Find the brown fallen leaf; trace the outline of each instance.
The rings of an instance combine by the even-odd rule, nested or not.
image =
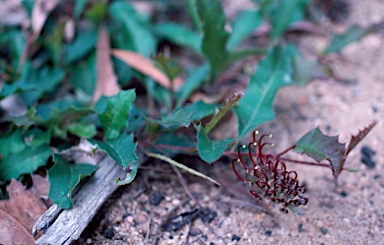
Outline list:
[[[119,92],[120,88],[117,81],[117,78],[114,72],[112,63],[110,55],[110,46],[107,32],[105,26],[100,26],[99,37],[97,45],[97,55],[96,59],[97,67],[97,79],[96,86],[92,101],[95,102],[101,97],[101,95],[111,96],[115,95]]]
[[[29,232],[15,219],[5,211],[4,211],[0,209],[0,244],[13,245],[29,245],[29,244],[33,245],[35,241]]]
[[[29,190],[34,194],[37,196],[41,197],[45,197],[48,196],[50,185],[48,179],[43,177],[39,175],[34,174],[30,177],[32,177],[33,184],[31,188]]]
[[[59,2],[59,0],[34,0],[34,5],[32,11],[32,23],[33,35],[34,39],[37,38],[41,31],[47,18],[50,13],[56,6]]]
[[[29,232],[31,232],[33,226],[36,221],[47,209],[47,208],[39,197],[35,195],[29,190],[25,190],[25,187],[19,182],[12,178],[11,184],[7,188],[9,195],[9,200],[4,200],[0,201],[0,209],[5,212],[11,216],[21,224]]]
[[[170,79],[159,69],[155,65],[152,61],[145,57],[135,52],[125,50],[121,50],[113,49],[112,54],[127,64],[131,67],[153,79],[153,80],[161,85],[166,88],[171,89],[172,85]],[[177,90],[181,85],[183,81],[180,77],[174,78],[173,90]]]

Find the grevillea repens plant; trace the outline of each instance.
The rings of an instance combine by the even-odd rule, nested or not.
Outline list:
[[[238,179],[247,185],[250,190],[249,191],[255,198],[260,200],[267,199],[274,203],[282,205],[281,211],[287,214],[289,209],[295,212],[295,208],[308,203],[308,198],[303,196],[306,190],[304,186],[300,186],[297,172],[288,170],[285,162],[297,163],[330,168],[336,181],[339,175],[344,168],[345,161],[347,156],[351,151],[372,129],[378,123],[374,120],[370,125],[359,131],[357,135],[353,135],[348,144],[338,143],[338,136],[325,136],[317,127],[302,137],[296,144],[277,155],[263,153],[265,146],[273,146],[273,143],[264,140],[273,136],[270,134],[263,134],[257,140],[258,130],[253,133],[253,141],[246,145],[240,145],[237,149],[237,159],[232,159],[232,167]],[[309,156],[317,162],[298,161],[291,159],[281,157],[290,150]],[[236,165],[240,165],[246,172],[244,178],[237,170]],[[329,164],[321,163],[328,160]],[[247,149],[244,153],[241,151]]]
[[[232,159],[232,166],[236,176],[250,188],[250,193],[257,199],[261,200],[264,198],[268,199],[274,203],[282,205],[281,211],[284,213],[288,213],[288,209],[294,210],[295,207],[307,204],[308,200],[309,199],[303,196],[306,190],[304,186],[300,186],[297,173],[294,171],[287,170],[285,163],[272,154],[264,154],[263,151],[266,146],[273,146],[273,144],[269,142],[265,142],[265,138],[271,138],[273,135],[262,134],[257,141],[258,130],[253,133],[253,142],[251,142],[247,145],[238,146],[238,159]],[[236,168],[235,164],[239,164],[246,171],[246,177],[242,177],[238,172]],[[248,148],[248,159],[244,159],[240,148]]]

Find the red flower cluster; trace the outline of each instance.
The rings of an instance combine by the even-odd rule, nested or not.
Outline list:
[[[283,213],[288,213],[288,209],[293,209],[301,205],[306,205],[309,199],[303,196],[306,190],[303,186],[299,186],[299,182],[297,179],[297,173],[294,171],[287,171],[285,163],[280,160],[276,156],[269,154],[263,155],[263,148],[268,145],[273,146],[273,144],[268,142],[263,142],[264,138],[269,136],[270,139],[272,135],[263,134],[257,142],[256,137],[259,131],[255,131],[253,135],[253,142],[248,143],[248,154],[249,158],[252,163],[252,167],[247,166],[242,156],[241,148],[247,148],[246,144],[238,147],[238,159],[232,159],[232,167],[237,177],[243,182],[247,184],[250,189],[250,193],[256,198],[262,200],[262,196],[277,204],[280,204],[284,207],[280,209]],[[238,162],[245,170],[247,174],[246,178],[241,177],[237,171],[235,165]]]

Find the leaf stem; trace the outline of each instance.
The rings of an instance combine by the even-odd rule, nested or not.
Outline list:
[[[174,160],[163,155],[158,154],[154,153],[148,152],[142,149],[143,153],[145,153],[147,156],[159,159],[164,161],[175,166],[188,172],[195,175],[210,181],[214,183],[215,184],[220,185],[218,182],[211,178],[201,173],[178,162],[174,161]]]

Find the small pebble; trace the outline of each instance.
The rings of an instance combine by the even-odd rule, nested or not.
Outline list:
[[[91,238],[88,238],[86,241],[87,244],[92,244],[92,242],[93,242]]]
[[[231,240],[232,241],[239,241],[241,238],[235,234],[233,234]]]
[[[299,224],[298,227],[298,232],[304,232],[305,231],[304,226],[303,224]]]
[[[326,233],[327,235],[328,229],[324,227],[321,227],[320,230],[322,233],[323,234],[325,235]]]
[[[207,241],[208,239],[207,235],[202,235],[201,238],[203,241]]]
[[[196,236],[202,234],[202,231],[200,229],[196,228],[191,228],[190,233],[191,236]]]
[[[345,191],[341,191],[340,194],[342,197],[347,197],[348,195],[349,194]]]
[[[158,206],[164,197],[162,194],[163,193],[157,192],[155,193],[150,197],[149,202],[152,206]]]
[[[267,230],[265,233],[266,236],[271,236],[272,232],[271,230]]]
[[[115,230],[112,228],[108,228],[105,232],[105,236],[106,238],[111,239],[113,238],[115,234]]]
[[[180,204],[180,200],[178,199],[173,199],[171,203],[172,203],[173,206],[176,206]]]

